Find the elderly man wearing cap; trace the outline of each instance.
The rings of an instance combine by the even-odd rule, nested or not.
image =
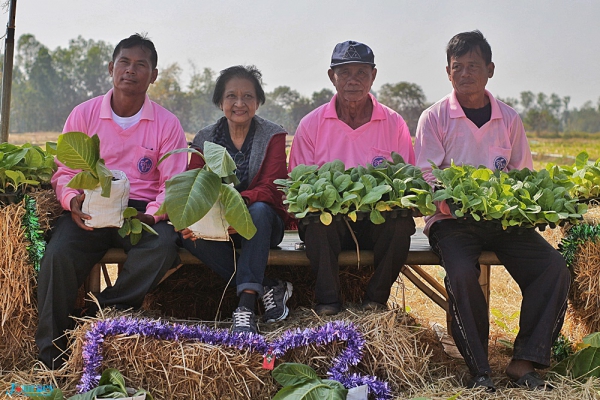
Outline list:
[[[355,41],[347,41],[337,44],[334,50],[328,75],[337,92],[330,102],[314,110],[302,119],[297,129],[291,149],[289,170],[300,164],[311,165],[320,165],[339,158],[347,167],[370,164],[376,165],[389,158],[392,151],[399,153],[407,163],[414,164],[415,158],[409,131],[402,117],[394,111],[378,102],[370,92],[377,73],[372,50],[366,45]],[[375,257],[375,271],[368,285],[363,301],[363,308],[369,310],[385,309],[391,289],[407,256],[410,245],[410,237],[415,231],[414,221],[411,216],[386,220],[382,225],[375,225],[368,219],[349,223],[362,249],[373,249]],[[339,273],[338,256],[342,249],[354,249],[355,245],[350,231],[344,221],[334,221],[328,226],[319,223],[300,225],[299,232],[306,245],[306,252],[316,277],[315,299],[316,303],[315,311],[320,315],[333,315],[341,311],[342,304]]]

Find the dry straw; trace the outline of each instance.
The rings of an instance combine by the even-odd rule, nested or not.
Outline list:
[[[594,240],[588,240],[578,246],[574,259],[571,265],[573,279],[569,296],[570,306],[567,311],[565,324],[571,340],[579,343],[583,337],[591,333],[600,331],[600,240]],[[584,222],[590,225],[597,225],[600,221],[600,207],[596,204],[590,204],[588,211],[584,216]]]

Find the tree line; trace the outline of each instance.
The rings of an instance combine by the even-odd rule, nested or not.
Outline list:
[[[68,114],[78,104],[90,98],[106,93],[113,86],[107,71],[114,46],[105,42],[79,37],[70,41],[68,47],[51,50],[36,39],[34,35],[26,34],[18,38],[13,75],[10,132],[15,133],[43,131],[61,131]],[[186,132],[195,132],[205,126],[215,122],[223,113],[213,105],[211,100],[217,73],[209,68],[198,69],[193,64],[189,82],[185,87],[182,83],[182,68],[175,62],[159,70],[159,79],[148,89],[151,98],[177,115]],[[523,91],[518,98],[501,99],[519,111],[528,132],[544,135],[557,135],[576,132],[600,133],[600,97],[595,105],[590,100],[579,108],[569,108],[570,97]],[[279,86],[266,93],[266,103],[258,109],[258,114],[283,126],[289,133],[293,134],[301,118],[315,108],[329,101],[334,94],[332,90],[325,88],[307,97],[288,86]],[[374,94],[380,102],[399,112],[406,121],[413,136],[421,112],[430,105],[421,87],[416,83],[400,82],[394,84],[386,83]]]

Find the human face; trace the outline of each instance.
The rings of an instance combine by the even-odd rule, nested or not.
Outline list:
[[[492,77],[494,73],[494,65],[492,61],[487,66],[480,52],[480,51],[477,49],[457,58],[453,56],[450,60],[450,65],[446,67],[446,71],[454,89],[459,97],[477,97],[485,95],[485,89],[488,79]]]
[[[259,106],[254,85],[250,80],[244,78],[234,77],[229,80],[226,84],[221,103],[221,108],[228,121],[235,126],[249,126],[249,125]]]
[[[129,95],[145,95],[150,84],[156,81],[158,70],[152,67],[151,54],[149,50],[139,46],[134,47],[121,49],[114,61],[109,62],[109,72],[113,80],[114,90]]]
[[[335,87],[339,98],[349,102],[358,102],[367,98],[376,76],[377,70],[369,65],[360,63],[351,63],[338,66],[329,70],[328,73],[331,81]]]

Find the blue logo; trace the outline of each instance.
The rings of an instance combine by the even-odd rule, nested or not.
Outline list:
[[[49,397],[53,389],[53,385],[36,385],[20,384],[12,383],[10,389],[5,394],[12,398],[12,395],[19,396],[19,397],[24,396],[30,397],[34,396]]]
[[[151,159],[147,157],[142,157],[138,162],[138,169],[141,174],[147,174],[152,169],[153,165],[153,163]]]
[[[508,162],[506,158],[502,156],[499,156],[494,159],[494,168],[498,170],[504,170],[507,166]]]
[[[371,164],[375,167],[379,165],[385,161],[387,159],[383,156],[375,156],[372,160]]]

